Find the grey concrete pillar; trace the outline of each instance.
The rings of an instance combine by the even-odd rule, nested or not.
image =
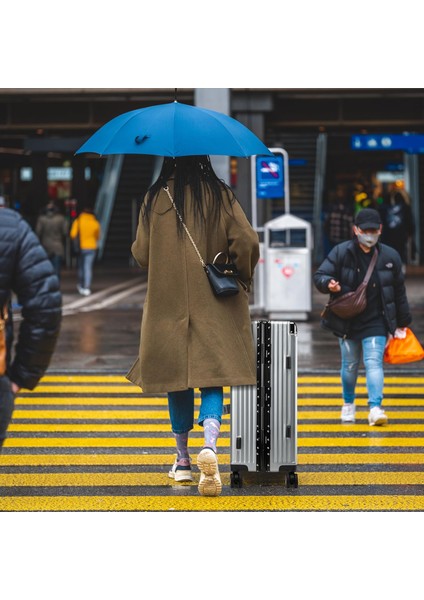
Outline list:
[[[194,102],[196,106],[217,111],[230,116],[230,90],[227,88],[195,88],[194,93]],[[211,161],[214,169],[219,178],[223,179],[228,185],[230,182],[230,165],[228,156],[211,156]]]

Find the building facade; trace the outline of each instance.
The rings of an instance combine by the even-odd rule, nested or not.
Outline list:
[[[341,189],[352,212],[363,206],[378,206],[383,200],[393,184],[408,193],[415,226],[408,262],[421,265],[424,261],[424,165],[420,147],[412,152],[378,145],[360,149],[354,146],[355,136],[424,135],[424,89],[226,89],[229,114],[242,122],[258,135],[268,147],[283,147],[289,154],[290,212],[314,224],[314,260],[319,261],[326,249],[322,222],[327,209]],[[0,89],[0,194],[33,225],[40,211],[49,199],[54,199],[71,220],[84,204],[102,206],[109,170],[119,172],[119,183],[114,191],[113,213],[101,256],[104,261],[127,261],[139,204],[152,180],[158,160],[147,156],[129,156],[113,164],[104,158],[74,156],[75,151],[89,136],[106,122],[121,113],[151,105],[174,101],[176,91],[172,88],[146,89]],[[249,216],[252,202],[250,160],[228,157],[228,179]],[[206,89],[200,93],[193,89],[177,89],[177,100],[191,105],[207,100]],[[270,218],[282,213],[282,202],[275,201],[266,203]]]

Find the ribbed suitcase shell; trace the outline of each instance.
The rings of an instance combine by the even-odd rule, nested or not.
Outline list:
[[[231,389],[231,471],[267,472],[294,471],[297,464],[297,325],[290,321],[253,321],[252,326],[253,340],[258,352],[258,361],[261,361],[260,343],[258,349],[258,323],[270,325],[271,359],[269,378],[270,397],[267,402],[261,401],[260,387],[267,383],[258,381],[258,386],[236,386]],[[258,378],[264,372],[258,363]],[[266,411],[270,410],[268,422]],[[263,459],[259,460],[262,452]],[[269,401],[270,407],[266,406]]]

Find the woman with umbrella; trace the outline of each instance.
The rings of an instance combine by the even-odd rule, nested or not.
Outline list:
[[[183,156],[175,158],[165,158],[159,178],[150,188],[142,205],[136,239],[132,246],[133,255],[141,267],[148,268],[148,289],[143,311],[139,357],[128,374],[128,379],[142,388],[145,393],[167,393],[171,426],[176,440],[177,456],[169,475],[177,482],[193,480],[188,445],[189,432],[193,429],[194,413],[194,388],[200,388],[201,402],[198,424],[204,428],[204,446],[196,459],[200,472],[199,493],[208,496],[218,496],[222,489],[216,452],[223,407],[223,386],[248,385],[256,384],[256,366],[252,339],[248,292],[259,255],[259,240],[230,188],[216,176],[208,156]],[[220,252],[225,253],[238,270],[239,292],[223,298],[214,294],[199,257],[210,264]]]
[[[143,154],[166,157],[158,180],[151,186],[142,205],[136,239],[131,251],[141,266],[148,268],[148,289],[143,311],[139,357],[126,377],[148,393],[168,393],[170,419],[177,446],[177,458],[169,474],[177,482],[192,481],[191,464],[188,449],[188,435],[193,427],[194,389],[200,387],[201,405],[198,423],[204,427],[204,447],[199,454],[197,463],[201,472],[199,490],[202,495],[218,496],[222,489],[216,454],[216,441],[219,435],[223,403],[223,386],[256,385],[256,369],[250,318],[248,293],[254,269],[259,257],[259,241],[231,189],[214,174],[208,155],[232,156],[273,155],[257,136],[237,120],[216,111],[180,103],[175,102],[143,108],[119,115],[104,125],[89,138],[76,153],[117,154]],[[232,281],[234,296],[216,297],[203,267],[214,260],[223,252],[238,270],[238,283]],[[220,269],[232,272],[228,264]]]

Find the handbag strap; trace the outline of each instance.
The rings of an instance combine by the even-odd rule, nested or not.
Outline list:
[[[206,264],[203,259],[190,233],[188,229],[183,221],[181,216],[169,191],[169,187],[167,186],[163,188],[165,192],[166,192],[170,200],[172,205],[175,210],[180,221],[186,233],[196,252],[203,267],[204,268],[206,268]]]
[[[377,262],[378,254],[377,248],[375,248],[374,253],[371,260],[364,278],[363,283],[368,284],[370,278],[375,266],[376,262]]]

